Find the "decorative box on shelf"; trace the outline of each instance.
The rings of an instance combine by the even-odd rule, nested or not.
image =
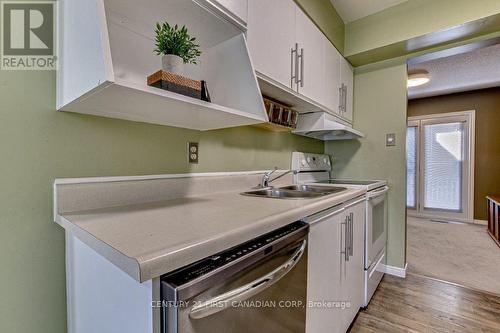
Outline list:
[[[291,109],[291,107],[272,100],[265,97],[263,99],[265,108],[269,119],[268,123],[259,124],[255,126],[274,131],[291,131],[297,127],[298,112]]]
[[[204,81],[195,80],[176,74],[164,70],[160,70],[147,77],[147,83],[148,85],[180,94],[202,100],[210,102],[210,99],[206,85]]]

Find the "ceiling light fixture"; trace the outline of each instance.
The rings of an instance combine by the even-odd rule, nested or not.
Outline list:
[[[419,86],[427,83],[430,81],[429,74],[427,71],[423,70],[419,71],[414,71],[408,74],[407,87],[409,88]]]

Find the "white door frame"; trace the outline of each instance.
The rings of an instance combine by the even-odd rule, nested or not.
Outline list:
[[[475,109],[466,111],[443,113],[419,116],[412,117],[408,117],[407,127],[416,126],[417,128],[416,138],[417,150],[416,162],[417,164],[417,177],[416,182],[417,186],[416,201],[416,209],[407,209],[407,215],[417,217],[450,220],[472,223],[474,222],[473,213],[474,215],[474,171],[475,129]],[[448,122],[461,121],[465,121],[466,131],[466,136],[465,140],[469,149],[465,153],[465,157],[469,160],[469,164],[462,169],[462,176],[465,180],[466,186],[462,188],[462,193],[467,195],[468,200],[464,204],[464,213],[441,212],[437,211],[431,213],[424,210],[422,205],[423,197],[424,180],[421,176],[422,171],[421,162],[421,156],[423,156],[424,145],[422,144],[423,124],[428,124],[437,123],[446,119]]]

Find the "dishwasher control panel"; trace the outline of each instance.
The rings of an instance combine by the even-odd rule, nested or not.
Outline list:
[[[302,221],[297,221],[251,240],[234,247],[211,256],[162,276],[161,280],[173,286],[179,286],[201,277],[217,269],[249,256],[261,250],[264,252],[264,255],[276,251],[273,247],[279,240],[299,230],[308,228],[308,224]]]

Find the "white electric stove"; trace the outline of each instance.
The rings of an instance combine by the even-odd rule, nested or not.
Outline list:
[[[365,247],[365,273],[364,307],[366,307],[383,276],[386,254],[387,230],[387,193],[389,189],[385,180],[365,180],[337,179],[331,176],[332,168],[329,155],[297,152],[292,153],[292,170],[294,170],[294,181],[298,184],[310,184],[330,186],[337,185],[344,187],[361,187],[366,189]]]

